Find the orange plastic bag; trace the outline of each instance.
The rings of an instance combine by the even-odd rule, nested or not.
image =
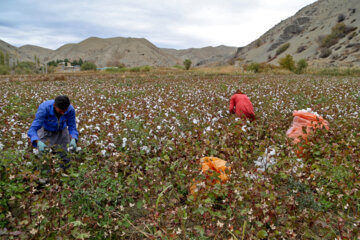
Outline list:
[[[301,138],[304,139],[305,143],[309,142],[308,141],[308,136],[316,131],[316,129],[320,129],[324,128],[328,130],[329,126],[328,122],[318,115],[309,111],[299,110],[301,111],[294,111],[293,114],[294,118],[291,126],[286,133],[287,137],[293,139],[292,143],[295,144],[299,143],[301,140]],[[298,151],[297,152],[298,157],[301,157],[303,148],[300,146]],[[303,127],[305,127],[305,132],[303,131]]]
[[[219,158],[213,157],[205,157],[200,159],[202,173],[206,175],[206,179],[210,179],[213,173],[213,172],[208,170],[212,170],[215,172],[219,174],[218,179],[216,180],[212,180],[212,184],[214,185],[218,183],[225,183],[229,178],[229,174],[231,170],[231,166],[226,166],[226,161]],[[190,187],[190,191],[191,195],[196,196],[197,189],[197,185],[201,183],[198,181],[193,180],[193,182]]]

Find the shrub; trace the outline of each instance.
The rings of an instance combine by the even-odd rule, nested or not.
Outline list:
[[[151,67],[147,65],[143,66],[139,67],[140,66],[129,68],[124,68],[126,67],[120,68],[114,67],[105,69],[105,72],[112,73],[127,72],[125,71],[134,72],[149,72],[151,69]]]
[[[320,54],[320,58],[325,58],[329,56],[330,54],[331,56],[332,50],[328,48],[322,48]]]
[[[305,51],[307,47],[305,46],[300,46],[299,48],[298,46],[297,53],[300,53],[304,51],[304,49]]]
[[[246,71],[251,71],[255,73],[264,72],[268,72],[273,70],[277,67],[275,66],[270,64],[264,63],[253,62],[248,65],[247,64],[243,65],[243,69]]]
[[[183,70],[184,68],[184,66],[177,64],[173,66],[174,68],[181,69]]]
[[[24,61],[26,62],[20,62],[16,65],[15,69],[15,73],[20,74],[29,74],[33,73],[36,69],[36,66],[34,62]]]
[[[140,72],[141,70],[141,68],[139,67],[133,67],[128,70],[131,72]]]
[[[10,68],[8,66],[4,65],[0,65],[0,75],[6,75],[10,73]]]
[[[355,27],[348,27],[343,23],[338,23],[332,28],[332,32],[328,35],[321,39],[321,45],[319,45],[323,48],[328,48],[336,44],[340,39],[344,37],[349,33],[355,30],[357,28]]]
[[[81,71],[93,70],[96,71],[97,67],[94,63],[88,62],[84,62],[86,63],[83,63],[81,67]]]
[[[286,43],[282,45],[278,48],[276,52],[276,56],[277,56],[284,52],[290,47],[290,43]]]
[[[191,66],[192,62],[190,59],[186,59],[183,63],[186,70],[189,70]]]
[[[247,66],[246,70],[256,72],[254,73],[258,73],[260,70],[260,64],[256,62],[255,62],[251,63],[251,64]]]
[[[151,67],[147,65],[141,67],[141,72],[149,72],[151,69]]]
[[[280,66],[285,69],[287,69],[291,71],[294,71],[295,69],[295,61],[294,61],[292,56],[289,54],[288,53],[285,57],[280,59],[279,62]]]
[[[263,44],[262,40],[258,39],[257,41],[256,39],[255,46],[258,48],[259,47]]]
[[[126,68],[121,68],[111,67],[113,68],[109,68],[105,69],[105,72],[111,73],[124,72],[126,71]]]
[[[339,22],[341,22],[345,20],[345,15],[343,14],[339,14],[337,20]]]
[[[318,75],[335,76],[358,76],[356,77],[360,76],[360,69],[356,68],[325,68],[327,69],[322,69],[314,73]]]
[[[297,64],[296,68],[295,73],[300,74],[304,72],[308,66],[308,64],[306,60],[304,59],[300,59],[297,63]]]

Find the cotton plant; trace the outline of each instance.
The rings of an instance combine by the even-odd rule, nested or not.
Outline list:
[[[258,159],[254,162],[256,167],[258,171],[263,172],[265,171],[273,165],[275,165],[277,161],[276,156],[277,156],[276,149],[276,148],[272,146],[267,148],[266,148],[264,153],[263,155],[258,157]]]
[[[320,116],[317,112],[312,111],[312,109],[310,108],[306,108],[308,109],[302,109],[297,111],[305,113],[310,113],[316,115],[317,117],[321,117]]]

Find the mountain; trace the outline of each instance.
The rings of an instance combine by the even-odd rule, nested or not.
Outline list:
[[[211,65],[226,64],[226,60],[228,59],[236,53],[237,49],[236,47],[230,47],[222,45],[215,47],[193,48],[181,50],[163,48],[162,50],[169,54],[181,59],[183,61],[186,59],[191,59],[193,66]]]
[[[53,52],[53,50],[32,45],[25,45],[23,46],[18,48],[18,50],[20,53],[22,57],[22,59],[25,59],[29,61],[33,61],[35,56],[39,58],[39,59],[43,59]]]
[[[294,16],[283,20],[247,46],[239,48],[224,46],[186,49],[182,50],[170,49],[160,49],[144,38],[125,38],[121,37],[101,39],[93,36],[79,43],[71,43],[54,50],[28,45],[17,48],[5,42],[0,40],[0,50],[9,54],[12,63],[17,59],[21,61],[33,61],[35,56],[39,57],[41,62],[45,63],[53,60],[62,59],[76,60],[81,59],[93,62],[99,67],[111,66],[122,64],[129,67],[146,65],[170,67],[176,64],[182,64],[185,59],[190,59],[194,66],[206,66],[222,65],[234,62],[239,65],[254,62],[265,62],[277,65],[280,58],[288,54],[292,55],[295,60],[306,59],[310,65],[317,67],[348,66],[355,66],[360,67],[360,0],[319,0],[299,10]]]
[[[91,37],[79,43],[74,43],[66,44],[55,50],[40,47],[32,45],[27,45],[17,48],[7,43],[0,40],[0,50],[3,49],[3,52],[9,52],[13,60],[17,59],[21,61],[34,61],[35,55],[44,63],[54,60],[61,59],[77,60],[81,58],[88,61],[94,62],[98,67],[113,66],[119,64],[123,64],[128,67],[148,65],[155,66],[171,67],[177,64],[182,64],[185,59],[191,59],[193,66],[210,65],[217,65],[224,62],[236,52],[237,48],[224,46],[197,48],[192,48],[183,50],[169,49],[160,49],[144,38],[124,38],[120,37],[103,39],[95,37]]]
[[[101,38],[91,37],[79,43],[66,44],[55,50],[40,47],[32,45],[27,45],[17,48],[5,42],[0,40],[0,50],[9,54],[12,61],[18,60],[21,61],[34,61],[34,57],[36,56],[44,63],[54,60],[61,59],[77,60],[81,58],[88,61],[93,62],[99,67],[103,67],[120,63],[130,67],[147,65],[154,66],[163,66],[167,67],[181,63],[182,60],[170,55],[158,48],[147,40],[142,38],[122,38],[122,37],[103,39]]]
[[[174,57],[165,53],[147,40],[143,38],[124,38],[120,37],[103,39],[95,37],[91,37],[77,44],[67,44],[53,51],[45,57],[44,56],[43,61],[48,61],[67,58],[72,60],[81,59],[93,62],[99,67],[103,67],[119,63],[129,66],[140,66],[144,65],[157,66],[173,66],[179,61]]]
[[[360,66],[360,0],[319,0],[318,1],[303,8],[293,16],[287,19],[282,21],[264,34],[259,38],[243,48],[239,48],[237,52],[233,57],[237,64],[241,64],[253,62],[267,62],[273,64],[277,64],[279,59],[288,54],[292,55],[295,60],[306,59],[314,66],[328,67],[335,66]]]

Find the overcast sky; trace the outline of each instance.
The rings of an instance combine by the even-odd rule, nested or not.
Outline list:
[[[52,49],[56,49],[67,43],[76,43],[93,36],[102,38],[117,37],[128,37],[145,38],[160,48],[169,48],[182,49],[194,47],[200,47],[224,45],[239,47],[249,44],[282,20],[294,15],[297,11],[316,0],[58,0],[54,1],[42,0],[0,0],[0,39],[17,47],[27,44],[35,45]]]

